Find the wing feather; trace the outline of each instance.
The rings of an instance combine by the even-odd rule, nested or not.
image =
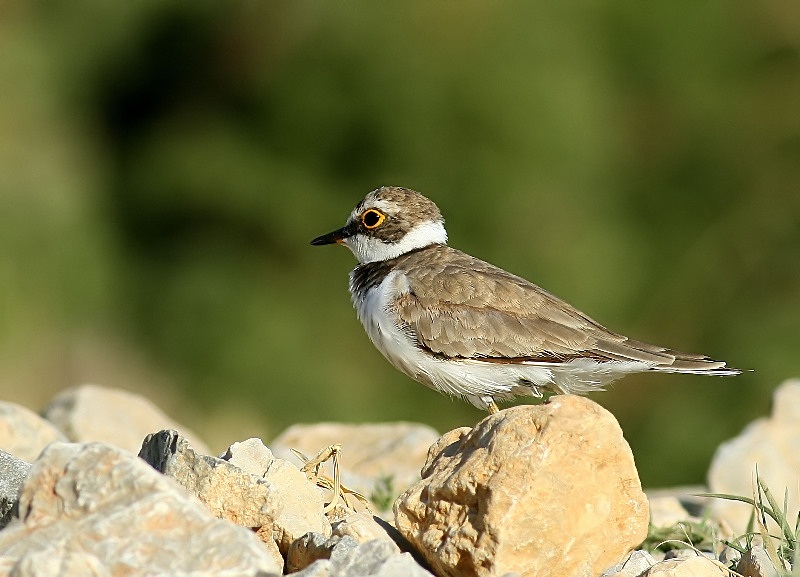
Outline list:
[[[681,371],[706,370],[725,365],[701,355],[684,353],[629,339],[606,328],[560,299],[524,279],[444,245],[426,248],[426,259],[400,258],[397,265],[407,274],[408,290],[401,295],[396,304],[398,315],[406,330],[415,337],[419,346],[441,357],[478,359],[490,362],[522,362],[555,364],[586,357],[601,361],[640,361],[651,365],[657,370],[662,367]]]

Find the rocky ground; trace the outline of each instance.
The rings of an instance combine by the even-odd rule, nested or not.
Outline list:
[[[800,381],[789,381],[777,389],[772,416],[750,424],[740,436],[720,446],[708,474],[709,487],[646,493],[641,488],[632,453],[613,415],[587,398],[558,395],[543,405],[513,407],[482,419],[475,427],[453,430],[441,436],[427,426],[407,423],[362,425],[318,424],[292,427],[266,446],[258,438],[236,442],[222,456],[214,457],[197,436],[171,420],[148,401],[131,393],[89,385],[60,394],[39,415],[12,403],[0,403],[0,577],[162,575],[343,577],[470,576],[658,577],[743,575],[764,577],[788,574],[794,526],[771,528],[781,538],[770,538],[767,515],[757,515],[753,539],[735,539],[745,533],[753,507],[745,503],[691,496],[706,491],[753,497],[755,464],[761,479],[785,505],[785,518],[797,520],[800,473]]]

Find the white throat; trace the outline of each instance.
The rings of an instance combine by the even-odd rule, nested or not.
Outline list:
[[[447,234],[442,221],[429,221],[418,224],[410,230],[397,242],[389,243],[361,234],[354,235],[344,240],[345,245],[353,252],[359,263],[365,263],[389,260],[411,251],[435,244],[447,244]]]

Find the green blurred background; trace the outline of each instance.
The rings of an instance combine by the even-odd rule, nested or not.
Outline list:
[[[534,3],[522,2],[321,2],[6,1],[0,4],[0,396],[38,409],[58,389],[89,381],[139,391],[206,437],[216,450],[248,435],[269,439],[293,422],[417,420],[442,430],[475,423],[482,413],[417,385],[393,369],[369,343],[349,303],[347,275],[355,259],[340,247],[311,248],[310,238],[338,227],[365,193],[384,183],[412,187],[435,199],[446,217],[452,245],[531,279],[613,329],[640,339],[714,356],[753,371],[735,379],[647,375],[629,377],[593,398],[618,416],[648,487],[702,481],[715,446],[769,409],[771,391],[782,380],[800,373],[800,4],[794,0]]]

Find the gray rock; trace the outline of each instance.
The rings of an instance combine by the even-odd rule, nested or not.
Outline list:
[[[771,560],[766,550],[760,546],[754,546],[742,556],[737,565],[735,570],[743,577],[780,577],[781,573],[775,566]]]
[[[233,443],[220,458],[238,467],[244,471],[253,475],[260,477],[264,476],[270,468],[275,463],[275,458],[271,450],[263,444],[261,440],[257,438],[251,438],[244,441]]]
[[[646,571],[641,577],[730,577],[731,573],[724,565],[718,562],[702,556],[696,556],[691,558],[681,559],[676,559],[661,561]]]
[[[396,551],[400,551],[395,542],[393,536],[388,533],[383,521],[366,512],[359,512],[350,515],[339,521],[332,524],[332,536],[337,536],[341,537],[348,536],[352,537],[358,543],[363,543],[377,539],[385,541],[395,547]]]
[[[58,551],[48,550],[31,551],[22,555],[9,569],[9,577],[111,577],[110,570],[95,556],[77,551],[65,551],[62,546]],[[0,575],[4,575],[1,568]]]
[[[0,401],[0,449],[28,462],[35,460],[44,448],[51,443],[57,441],[67,441],[66,436],[47,420],[26,408],[13,403]]]
[[[30,470],[31,464],[21,460],[10,454],[0,450],[0,529],[6,526],[11,519],[14,513],[15,507],[18,501],[18,492]]]
[[[290,546],[287,553],[285,569],[287,573],[294,573],[306,568],[314,562],[321,559],[329,559],[334,545],[338,543],[340,536],[334,540],[320,533],[310,532],[295,540]]]
[[[704,557],[710,560],[716,561],[717,557],[715,553],[707,551],[699,551],[692,548],[683,548],[679,549],[673,549],[667,552],[664,557],[664,561],[676,559],[688,559],[696,557]]]
[[[209,508],[214,516],[258,531],[259,536],[266,542],[274,540],[284,555],[293,541],[308,532],[330,533],[330,526],[323,512],[324,506],[321,491],[309,482],[296,467],[280,459],[264,459],[269,465],[262,478],[247,472],[223,459],[197,454],[185,439],[174,431],[163,431],[146,437],[139,455],[157,470],[174,479]]]
[[[64,433],[70,441],[79,442],[101,441],[137,453],[141,447],[142,441],[148,434],[164,429],[172,429],[179,430],[199,452],[206,454],[211,452],[200,439],[185,427],[177,423],[165,414],[149,400],[139,395],[127,391],[88,384],[59,393],[43,411],[43,415]]]
[[[262,575],[266,573],[280,573],[282,569],[253,532],[213,517],[207,509],[170,480],[127,451],[101,443],[77,444],[54,443],[49,446],[32,466],[19,495],[19,516],[0,533],[0,567],[7,567],[13,561],[10,575],[21,576],[124,575],[129,576],[190,574],[196,577]]]
[[[385,541],[395,553],[400,553],[400,549],[383,526],[376,522],[372,515],[365,512],[359,512],[348,516],[343,520],[332,524],[332,533],[330,539],[319,533],[308,533],[292,543],[288,551],[286,563],[286,571],[290,573],[304,569],[316,561],[322,559],[329,559],[335,548],[341,556],[343,550],[354,549],[357,545],[376,540]]]
[[[756,467],[761,478],[783,504],[784,490],[788,492],[788,520],[796,519],[800,508],[800,453],[797,449],[800,445],[800,379],[785,381],[774,392],[772,415],[768,418],[761,418],[749,424],[739,436],[720,445],[713,458],[708,475],[708,484],[711,492],[752,497]],[[711,505],[712,516],[727,522],[737,535],[744,533],[753,507],[745,503],[713,498]],[[772,530],[778,527],[770,521],[769,525]]]
[[[319,559],[303,570],[293,574],[299,577],[433,577],[433,575],[418,565],[408,553],[397,553],[388,542],[376,540],[360,544],[356,544],[355,540],[348,536],[343,536],[333,548],[329,559]]]
[[[644,573],[651,567],[657,564],[656,559],[648,552],[644,550],[637,550],[630,553],[624,560],[604,571],[601,577],[638,577]]]

